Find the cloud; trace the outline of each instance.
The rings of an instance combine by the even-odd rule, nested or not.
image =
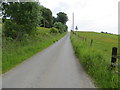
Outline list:
[[[75,17],[75,26],[78,26],[79,28],[79,30],[90,30],[100,32],[100,31],[104,31],[112,33],[118,33],[118,3],[119,0],[38,0],[42,3],[41,4],[48,8],[50,8],[53,12],[54,17],[56,14],[57,13],[62,11],[66,13],[67,13],[68,17],[69,17],[69,21],[67,23],[68,27],[69,25],[69,30],[71,29],[72,23],[72,14],[74,11]]]

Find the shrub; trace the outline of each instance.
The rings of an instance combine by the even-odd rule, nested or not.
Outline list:
[[[11,41],[12,41],[14,40],[10,37],[6,37],[6,40]]]
[[[58,33],[58,29],[53,27],[50,29],[50,33]]]
[[[58,29],[59,31],[59,33],[67,32],[68,27],[66,27],[68,26],[63,24],[60,22],[55,22],[54,25],[54,27]]]
[[[15,38],[17,35],[16,27],[17,29],[16,23],[11,21],[12,20],[6,20],[6,21],[3,28],[3,32],[7,38],[8,37]]]

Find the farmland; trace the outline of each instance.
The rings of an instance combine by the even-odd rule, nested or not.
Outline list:
[[[118,69],[112,70],[110,69],[111,59],[112,46],[113,47],[118,47],[118,37],[117,35],[101,33],[91,32],[75,32],[75,34],[72,34],[71,32],[71,41],[76,55],[79,59],[87,73],[90,75],[95,82],[94,82],[98,87],[105,88],[117,88],[119,87],[118,84],[119,83],[118,76],[119,78],[118,74],[114,73],[116,72],[114,71]],[[92,43],[91,45],[91,41],[92,39]]]

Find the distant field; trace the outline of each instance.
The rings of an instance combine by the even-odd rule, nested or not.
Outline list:
[[[114,74],[114,69],[112,72],[110,69],[111,59],[112,47],[118,47],[118,36],[116,35],[100,33],[92,32],[75,32],[76,34],[72,34],[71,32],[71,39],[73,47],[75,51],[76,56],[80,59],[80,61],[83,65],[85,69],[86,69],[88,74],[92,77],[98,87],[107,88],[115,88],[119,87],[118,84],[119,83],[118,76],[115,72]],[[92,39],[93,40],[92,47],[90,43]],[[75,35],[77,34],[77,36]]]
[[[38,27],[36,31],[33,33],[35,34],[29,35],[27,33],[21,41],[17,41],[10,39],[12,38],[7,38],[3,36],[3,45],[2,52],[3,50],[2,57],[2,73],[4,73],[14,67],[22,62],[27,59],[34,55],[35,53],[39,52],[44,49],[46,48],[57,41],[63,37],[66,33],[61,34],[57,33],[59,34],[53,34],[51,33],[50,35],[50,29],[46,28]]]
[[[86,39],[87,41],[88,39],[88,43],[89,45],[89,41],[92,40],[93,40],[93,49],[100,49],[101,50],[102,48],[102,51],[105,51],[104,54],[110,56],[111,58],[111,51],[112,47],[118,47],[118,36],[116,35],[102,33],[90,32],[80,32],[78,33],[80,37],[85,37]]]

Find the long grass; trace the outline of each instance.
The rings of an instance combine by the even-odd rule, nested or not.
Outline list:
[[[2,22],[1,24],[2,20],[0,18],[0,75],[2,72]]]
[[[90,75],[94,82],[97,87],[104,88],[116,88],[120,87],[119,84],[120,82],[118,78],[119,78],[118,74],[114,72],[115,71],[110,69],[111,59],[111,53],[112,47],[118,47],[118,36],[116,35],[103,34],[99,33],[91,32],[75,32],[77,33],[77,37],[76,35],[71,33],[71,40],[76,56],[79,58],[80,62],[83,66],[89,75]],[[90,41],[93,40],[92,48],[91,46]],[[82,38],[87,38],[85,39]]]
[[[8,38],[8,39],[5,37],[3,37],[3,46],[2,51],[3,49],[2,58],[2,73],[8,72],[7,71],[21,63],[25,60],[29,58],[38,52],[39,52],[44,49],[46,48],[57,41],[63,37],[66,33],[60,34],[50,34],[50,30],[45,28],[38,27],[36,31],[35,30],[34,34],[27,36],[29,35],[25,35],[24,39],[22,41],[18,41],[12,40]]]

